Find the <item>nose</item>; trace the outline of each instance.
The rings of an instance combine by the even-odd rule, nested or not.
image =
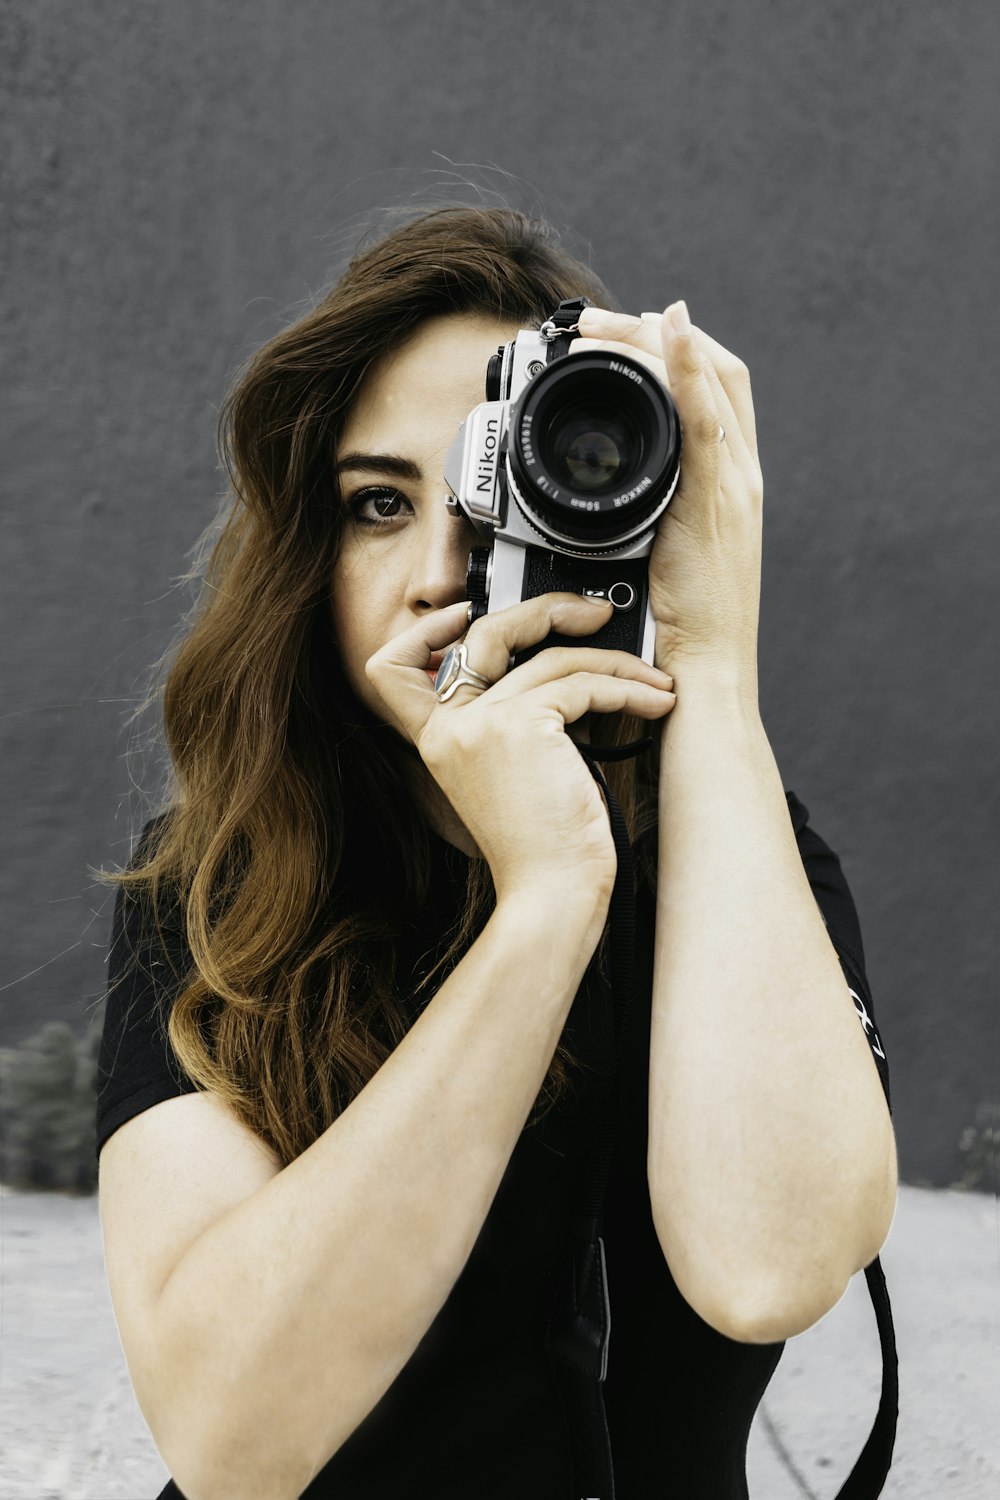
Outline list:
[[[470,550],[477,540],[475,529],[461,511],[457,513],[447,509],[443,493],[422,510],[420,518],[410,531],[414,538],[414,549],[406,593],[406,604],[416,614],[446,607],[467,597],[467,567]]]

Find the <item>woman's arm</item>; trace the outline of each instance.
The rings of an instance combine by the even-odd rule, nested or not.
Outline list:
[[[799,854],[778,770],[752,696],[724,675],[690,662],[676,668],[678,701],[663,729],[659,816],[660,845],[650,1064],[649,1183],[658,1236],[678,1287],[701,1317],[730,1336],[756,1343],[780,1340],[809,1328],[839,1300],[850,1278],[876,1256],[892,1225],[897,1179],[893,1131],[877,1069]]]
[[[581,339],[625,341],[665,382],[677,404],[684,436],[678,489],[658,524],[649,564],[650,597],[657,626],[655,662],[675,677],[677,703],[663,730],[659,817],[659,884],[651,1041],[649,1182],[659,1239],[677,1284],[695,1311],[720,1331],[751,1342],[777,1341],[809,1327],[838,1301],[852,1275],[876,1255],[891,1225],[896,1185],[895,1141],[878,1074],[799,855],[779,775],[758,713],[757,660],[763,493],[749,372],[744,363],[691,323],[685,302],[676,302],[661,316],[631,317],[588,308],[580,316]]]
[[[466,1263],[542,1082],[603,925],[606,905],[562,893],[556,910],[549,891],[526,888],[506,894],[478,939],[371,1081],[311,1147],[246,1200],[217,1220],[182,1257],[160,1294],[157,1359],[163,1382],[157,1394],[160,1448],[188,1499],[293,1500],[371,1410],[413,1353]]]

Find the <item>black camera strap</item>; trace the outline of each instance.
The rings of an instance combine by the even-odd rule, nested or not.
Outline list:
[[[540,332],[547,343],[546,362],[550,363],[568,352],[573,337],[576,333],[580,314],[584,308],[595,305],[590,298],[583,296],[561,302],[556,311],[541,327]]]
[[[614,1067],[606,1083],[598,1112],[594,1153],[582,1187],[573,1222],[570,1253],[557,1286],[546,1337],[546,1350],[558,1373],[562,1402],[573,1451],[575,1500],[614,1500],[613,1460],[603,1397],[603,1384],[607,1372],[610,1332],[610,1305],[604,1244],[601,1234],[603,1209],[614,1152],[618,1076],[628,1013],[631,1006],[635,933],[634,871],[629,838],[622,813],[598,765],[597,761],[626,759],[652,747],[653,739],[646,737],[627,746],[597,748],[576,743],[606,799],[617,856],[617,871],[611,898],[609,954],[614,1011]],[[600,979],[597,954],[591,964]]]
[[[584,1180],[573,1224],[570,1251],[558,1283],[544,1344],[559,1378],[560,1395],[570,1436],[574,1466],[574,1500],[615,1500],[613,1461],[602,1387],[607,1374],[610,1334],[610,1304],[602,1225],[602,1215],[614,1151],[618,1077],[626,1025],[632,997],[635,930],[635,884],[630,842],[622,813],[597,762],[630,758],[653,746],[649,736],[622,747],[577,746],[606,799],[617,856],[617,871],[610,904],[610,980],[614,1002],[614,1065],[599,1108],[594,1155]],[[863,1450],[835,1500],[874,1500],[881,1492],[891,1464],[898,1414],[898,1364],[891,1310],[884,1276],[878,1257],[864,1270],[879,1332],[883,1364],[880,1400],[876,1418]]]

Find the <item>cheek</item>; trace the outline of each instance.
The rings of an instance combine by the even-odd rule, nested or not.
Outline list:
[[[387,639],[387,626],[380,613],[380,591],[374,586],[377,581],[365,567],[363,558],[339,558],[331,576],[330,613],[337,646],[344,669],[355,691],[362,695],[367,687],[364,664]]]

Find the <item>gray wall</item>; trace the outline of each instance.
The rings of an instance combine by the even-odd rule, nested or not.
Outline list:
[[[891,1064],[902,1172],[909,1181],[949,1182],[960,1172],[959,1133],[998,1088],[996,557],[995,467],[998,9],[930,3],[541,3],[207,0],[138,4],[37,0],[2,8],[4,113],[14,130],[3,225],[3,638],[8,667],[3,715],[3,1028],[8,1045],[54,1015],[83,1028],[101,990],[111,900],[86,869],[128,857],[130,823],[143,814],[131,777],[156,781],[129,749],[125,716],[189,599],[175,584],[220,491],[214,420],[228,372],[318,290],[372,208],[438,189],[473,163],[503,169],[477,178],[561,222],[634,312],[686,296],[696,321],[750,364],[767,497],[761,660],[764,718],[783,774],[842,858],[861,912],[874,994]]]

